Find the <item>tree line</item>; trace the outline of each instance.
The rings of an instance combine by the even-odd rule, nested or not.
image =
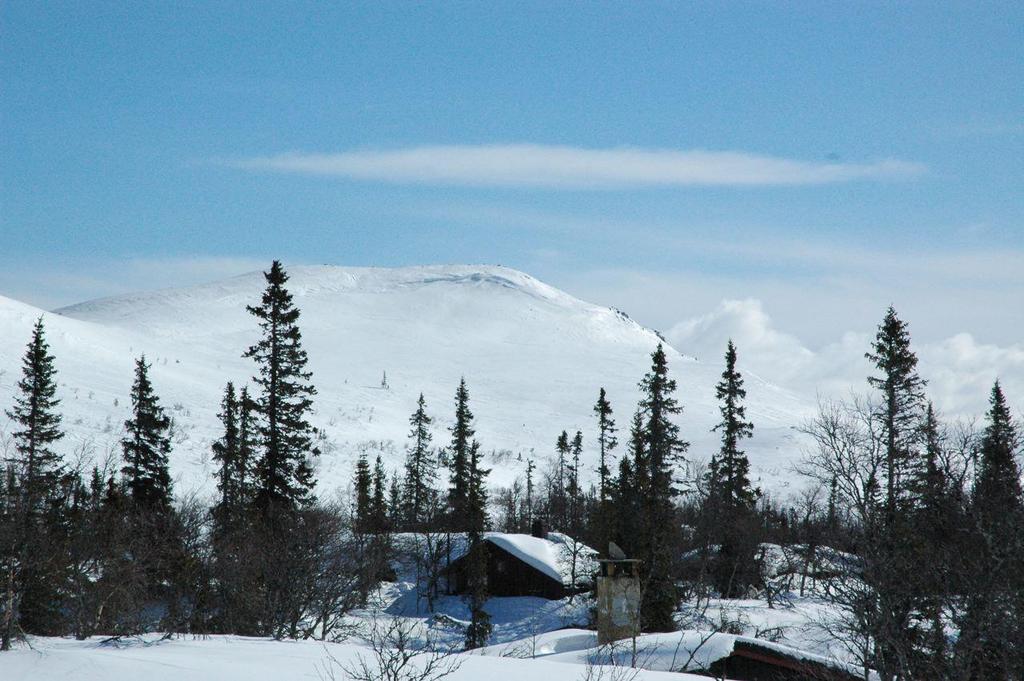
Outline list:
[[[721,445],[706,464],[690,456],[677,422],[682,411],[664,348],[659,344],[639,385],[641,397],[622,433],[609,397],[602,387],[593,406],[597,468],[583,470],[584,430],[562,430],[547,461],[522,460],[523,475],[506,489],[490,490],[465,378],[455,390],[453,423],[443,446],[434,446],[433,418],[421,393],[410,422],[404,469],[391,472],[362,453],[354,468],[350,506],[315,498],[319,432],[308,422],[315,394],[286,272],[275,260],[259,303],[248,308],[260,330],[260,339],[243,353],[258,367],[250,388],[226,384],[220,406],[221,436],[212,446],[218,494],[209,508],[197,498],[175,496],[168,468],[172,424],[155,393],[145,356],[136,360],[130,418],[124,422],[120,467],[82,469],[61,459],[54,448],[63,435],[54,364],[41,318],[34,327],[9,417],[16,426],[0,485],[0,648],[25,635],[121,635],[153,631],[329,638],[342,630],[344,612],[365,602],[378,582],[388,577],[396,532],[444,537],[437,554],[451,556],[453,535],[467,541],[467,649],[485,645],[490,634],[484,531],[531,532],[542,524],[605,551],[613,541],[642,563],[641,623],[646,632],[678,629],[680,601],[714,594],[724,597],[771,596],[761,559],[765,541],[800,547],[806,565],[814,564],[825,546],[855,555],[850,571],[829,582],[828,596],[841,614],[832,631],[886,680],[924,678],[1020,678],[1024,670],[1024,510],[1017,457],[1022,440],[997,382],[983,433],[941,421],[927,398],[906,324],[890,308],[867,354],[869,395],[847,402],[826,402],[802,430],[812,444],[799,471],[813,481],[799,499],[781,503],[754,486],[743,443],[753,436],[735,344],[729,341],[717,394]]]

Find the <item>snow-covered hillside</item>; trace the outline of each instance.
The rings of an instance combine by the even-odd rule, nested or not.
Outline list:
[[[600,387],[606,387],[621,427],[627,426],[638,396],[636,385],[647,369],[659,336],[615,310],[584,302],[512,269],[488,266],[439,266],[389,269],[326,267],[291,268],[289,286],[302,313],[300,323],[318,391],[314,423],[327,434],[318,472],[322,494],[347,485],[359,450],[382,451],[387,466],[397,469],[403,457],[409,418],[421,390],[435,419],[435,444],[446,442],[456,384],[465,375],[492,484],[507,484],[523,472],[527,456],[544,465],[559,431],[581,429],[592,446],[594,421],[591,409]],[[162,400],[176,421],[172,469],[180,491],[213,489],[209,443],[217,436],[216,412],[225,381],[247,382],[254,366],[240,355],[257,337],[257,326],[244,307],[257,302],[265,282],[259,272],[209,284],[91,301],[49,313],[0,297],[0,405],[9,406],[32,322],[43,313],[57,365],[67,432],[66,449],[101,457],[116,453],[121,423],[126,418],[133,358],[144,351],[153,365],[152,378]],[[808,402],[748,374],[748,414],[757,426],[749,450],[754,474],[766,488],[781,492],[792,482],[789,467],[801,453],[793,428],[809,414]],[[685,410],[679,421],[693,458],[708,458],[718,444],[710,430],[718,416],[713,387],[722,370],[718,364],[701,363],[670,349],[670,363]],[[590,469],[596,455],[589,447]]]

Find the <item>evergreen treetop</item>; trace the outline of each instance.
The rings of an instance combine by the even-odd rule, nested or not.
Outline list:
[[[56,396],[56,371],[45,335],[43,320],[41,316],[36,322],[22,361],[22,376],[17,384],[13,408],[6,411],[7,416],[18,425],[12,434],[15,447],[15,456],[12,461],[16,467],[27,514],[31,516],[42,510],[42,501],[53,492],[62,473],[61,457],[51,447],[64,436],[61,426],[62,417],[56,410],[60,403]]]
[[[634,474],[637,485],[634,491],[638,498],[642,521],[636,530],[639,536],[636,542],[643,565],[645,585],[641,606],[642,625],[646,631],[672,631],[675,627],[673,616],[677,603],[673,567],[675,558],[673,554],[674,534],[678,531],[673,498],[677,493],[674,487],[674,467],[689,445],[679,437],[679,428],[671,419],[682,411],[673,395],[677,384],[668,374],[668,363],[663,347],[660,343],[652,355],[652,368],[640,383],[642,394],[641,407],[644,417],[641,441],[644,460],[642,469],[638,460]]]
[[[462,378],[456,392],[455,401],[456,405],[455,422],[450,429],[451,443],[447,454],[450,470],[450,483],[448,497],[449,512],[454,525],[459,526],[464,525],[466,508],[468,501],[470,481],[470,459],[475,431],[473,427],[473,415],[469,407],[469,395],[465,380]]]
[[[908,326],[898,317],[894,308],[890,305],[869,351],[865,356],[881,374],[868,377],[868,384],[882,393],[882,401],[878,415],[881,419],[886,443],[886,507],[891,522],[903,490],[903,476],[914,455],[913,449],[917,441],[925,402],[924,391],[926,383],[917,373],[918,359],[911,349]]]
[[[721,422],[712,429],[721,433],[722,443],[717,456],[713,458],[709,473],[709,492],[717,502],[726,508],[741,508],[752,510],[761,493],[752,486],[749,477],[749,460],[740,446],[741,440],[752,437],[753,425],[745,419],[745,407],[742,401],[746,396],[742,376],[736,369],[737,354],[735,346],[730,339],[725,355],[726,367],[716,388],[716,397],[720,402]]]
[[[353,484],[355,496],[355,517],[357,529],[362,532],[370,531],[372,523],[372,475],[369,463],[365,452],[361,452],[356,464]]]
[[[239,423],[239,404],[233,383],[228,381],[221,402],[221,410],[218,415],[222,423],[223,431],[221,438],[214,442],[211,448],[213,460],[219,463],[217,478],[217,487],[221,494],[219,508],[223,511],[237,507],[245,481],[240,474],[239,466],[240,452]]]
[[[259,305],[246,307],[258,320],[262,335],[259,341],[248,349],[242,356],[256,360],[259,374],[253,378],[261,393],[255,403],[261,419],[260,430],[262,449],[256,468],[257,484],[255,502],[264,514],[271,513],[272,507],[291,512],[311,501],[314,482],[310,459],[320,453],[313,443],[313,429],[307,420],[316,391],[311,383],[312,373],[306,370],[307,355],[301,344],[301,333],[297,323],[300,313],[285,285],[289,278],[279,261],[275,260],[269,271],[264,273],[266,286]]]
[[[172,423],[160,405],[148,375],[149,366],[142,355],[136,360],[135,377],[131,392],[132,415],[125,423],[126,436],[121,440],[125,464],[122,471],[129,494],[136,508],[161,511],[171,509],[171,482],[168,467],[168,456],[171,448],[169,432]]]
[[[420,393],[416,410],[409,419],[411,428],[409,436],[411,442],[407,452],[402,496],[405,509],[404,514],[406,522],[415,525],[425,521],[428,502],[433,493],[433,485],[436,478],[436,463],[431,449],[432,435],[430,429],[433,419],[427,414],[424,396]]]
[[[607,398],[605,389],[601,387],[598,399],[594,406],[593,410],[598,420],[598,446],[599,452],[598,471],[599,481],[598,485],[599,501],[604,502],[611,496],[611,472],[608,460],[611,452],[617,445],[616,430],[612,407]]]
[[[370,502],[370,521],[371,531],[377,533],[384,532],[388,525],[387,487],[387,477],[380,454],[377,454],[372,477],[372,490]]]
[[[999,524],[1004,520],[1011,521],[1024,509],[1024,500],[1020,481],[1021,473],[1016,461],[1016,454],[1020,444],[1020,438],[1013,420],[1001,386],[997,380],[992,389],[990,399],[990,409],[987,416],[988,422],[980,445],[977,476],[974,492],[975,505],[981,521],[988,526]]]
[[[683,412],[673,394],[677,388],[676,381],[669,376],[667,357],[660,342],[652,356],[651,369],[639,384],[642,394],[641,407],[646,417],[644,429],[644,446],[647,466],[652,492],[657,495],[671,496],[675,494],[672,471],[675,464],[680,461],[689,444],[679,437],[679,428],[671,418]]]

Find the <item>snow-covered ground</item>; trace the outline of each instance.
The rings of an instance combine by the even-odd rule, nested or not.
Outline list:
[[[33,639],[31,648],[24,646],[0,656],[0,677],[6,681],[124,681],[142,679],[149,681],[264,681],[331,679],[331,669],[337,679],[345,678],[339,665],[354,662],[358,656],[369,657],[371,652],[364,646],[353,643],[323,643],[311,641],[277,641],[227,636],[184,638],[154,642],[155,636],[147,641],[132,641],[116,646],[104,645],[101,639],[78,641],[62,639]],[[452,681],[567,681],[589,679],[587,667],[552,661],[466,654],[460,655],[461,665],[448,679]],[[639,671],[635,681],[706,681],[707,677],[663,672]]]
[[[444,443],[452,416],[452,400],[459,378],[465,375],[492,485],[506,485],[523,473],[528,456],[544,466],[562,429],[584,431],[588,474],[595,468],[593,405],[600,387],[606,387],[621,428],[627,426],[638,396],[637,384],[660,337],[615,310],[584,302],[512,269],[487,266],[447,266],[377,269],[322,267],[291,268],[290,288],[302,313],[300,322],[318,393],[313,423],[326,433],[318,471],[322,495],[348,485],[358,452],[381,453],[388,468],[397,469],[403,457],[410,415],[422,390],[434,419],[435,444]],[[128,412],[133,359],[143,351],[153,364],[152,380],[175,423],[175,446],[170,463],[180,491],[213,489],[209,444],[218,435],[216,415],[224,382],[246,383],[254,367],[240,355],[257,337],[257,326],[244,307],[257,302],[265,282],[258,271],[211,284],[90,301],[44,315],[57,365],[66,430],[65,451],[98,459],[119,454],[120,427]],[[781,495],[796,482],[790,468],[800,455],[800,442],[793,428],[811,413],[811,403],[748,374],[748,414],[757,428],[748,448],[756,483]],[[709,431],[719,417],[713,391],[722,367],[696,361],[670,348],[669,357],[684,412],[679,421],[693,458],[706,459],[716,450],[718,437]],[[9,406],[32,323],[43,311],[0,296],[0,406]],[[0,415],[0,429],[10,429]]]
[[[458,655],[462,665],[449,679],[460,680],[518,681],[522,679],[545,681],[616,679],[696,681],[708,677],[678,672],[701,670],[729,654],[738,640],[754,640],[739,635],[698,630],[639,636],[635,656],[629,640],[612,647],[598,647],[595,632],[579,628],[587,603],[583,598],[574,603],[531,598],[490,599],[487,608],[495,620],[494,643],[481,650]],[[231,636],[181,637],[165,640],[155,634],[111,643],[98,637],[85,641],[35,637],[12,652],[0,655],[0,679],[50,681],[61,679],[119,681],[123,679],[221,681],[277,679],[316,679],[345,678],[340,667],[362,658],[373,661],[372,649],[356,634],[344,642],[278,641]],[[752,620],[760,618],[763,625],[784,626],[789,633],[781,644],[757,638],[758,645],[776,648],[798,658],[838,664],[822,656],[809,633],[807,604],[784,609],[770,609],[761,601],[723,603],[721,607],[740,608]],[[461,598],[442,597],[434,614],[402,619],[413,623],[415,630],[429,635],[442,646],[457,646],[462,634],[459,624],[469,618]],[[351,623],[367,625],[372,616],[385,621],[395,615],[362,613],[354,615]],[[621,670],[634,662],[640,671],[623,675]]]

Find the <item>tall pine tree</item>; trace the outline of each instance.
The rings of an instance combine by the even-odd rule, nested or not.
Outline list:
[[[492,630],[491,618],[484,608],[488,597],[487,584],[487,554],[483,537],[488,525],[486,477],[490,471],[481,467],[479,442],[473,441],[469,449],[467,502],[465,506],[468,544],[467,569],[468,602],[470,613],[470,622],[467,627],[465,644],[467,649],[474,649],[486,645]]]
[[[1016,461],[1017,450],[1020,446],[1020,439],[1001,386],[997,380],[991,391],[990,407],[987,417],[988,422],[979,450],[978,468],[974,491],[974,505],[977,521],[986,533],[990,534],[994,542],[1006,545],[1013,543],[1017,528],[1013,524],[1020,520],[1020,513],[1024,505],[1020,480],[1021,474]]]
[[[387,478],[380,453],[376,458],[372,476],[372,487],[370,501],[370,521],[371,533],[383,533],[388,529]]]
[[[926,382],[917,375],[918,360],[910,347],[910,335],[906,324],[899,319],[894,308],[889,307],[877,333],[870,352],[865,354],[881,375],[867,377],[869,385],[880,391],[882,398],[878,415],[882,423],[885,451],[886,494],[885,498],[888,521],[893,520],[902,498],[904,475],[908,467],[914,464],[914,448],[917,443],[925,401],[923,392]]]
[[[414,530],[427,520],[428,510],[431,506],[431,498],[434,493],[434,482],[436,478],[436,464],[431,447],[432,435],[430,429],[433,420],[426,412],[425,398],[421,392],[417,404],[417,409],[410,418],[410,445],[407,452],[402,496],[405,509],[404,520]]]
[[[254,503],[266,517],[276,511],[292,512],[312,502],[313,476],[311,459],[320,453],[313,443],[313,430],[307,419],[316,390],[311,383],[312,373],[306,370],[307,355],[302,346],[298,320],[300,313],[285,285],[289,279],[280,262],[275,260],[269,272],[264,273],[266,286],[259,305],[246,307],[258,320],[263,337],[243,355],[256,361],[259,375],[252,380],[262,389],[255,406],[261,418],[260,430],[262,449],[256,467],[257,482]]]
[[[218,463],[217,487],[221,497],[213,511],[219,525],[226,525],[239,515],[247,500],[247,488],[249,480],[249,473],[243,449],[239,422],[241,418],[242,406],[236,394],[233,383],[228,382],[222,399],[220,417],[224,434],[211,446],[213,459]]]
[[[247,506],[251,504],[253,500],[255,479],[255,464],[257,455],[259,431],[256,421],[256,405],[250,396],[247,387],[243,387],[239,393],[237,404],[237,424],[238,436],[236,469],[237,473],[237,479],[241,482],[239,503]]]
[[[593,535],[598,549],[602,555],[606,554],[614,533],[614,481],[611,465],[612,452],[618,444],[612,407],[606,395],[605,389],[601,388],[593,410],[598,422],[598,496],[595,514]]]
[[[569,461],[566,468],[567,475],[566,484],[567,522],[566,528],[569,534],[576,540],[581,540],[585,520],[586,502],[580,476],[580,462],[582,457],[583,443],[582,432],[577,431],[569,447]]]
[[[554,527],[564,532],[568,530],[568,511],[567,482],[568,460],[571,448],[567,431],[563,430],[556,440],[556,457],[548,503],[550,520]]]
[[[372,532],[372,493],[373,481],[371,469],[365,452],[361,452],[357,461],[353,483],[355,498],[355,524],[359,532]]]
[[[469,498],[471,450],[475,433],[473,426],[473,415],[469,407],[469,396],[464,377],[460,382],[455,399],[456,405],[455,422],[450,429],[452,439],[447,455],[450,471],[450,482],[448,496],[449,528],[455,531],[467,531],[467,507]]]
[[[171,507],[171,481],[168,468],[168,456],[171,448],[170,439],[171,421],[160,405],[148,375],[149,367],[143,355],[136,360],[135,377],[131,391],[132,415],[124,424],[126,433],[121,442],[125,464],[122,470],[123,478],[133,504],[137,510],[163,512],[169,511]]]
[[[868,520],[864,576],[875,597],[874,607],[868,612],[869,627],[875,642],[875,665],[883,679],[893,679],[910,674],[909,664],[912,657],[912,620],[915,596],[916,567],[913,540],[919,533],[910,520],[909,473],[920,465],[920,437],[925,405],[924,390],[926,383],[917,373],[917,358],[910,346],[908,326],[889,307],[866,357],[879,373],[868,377],[868,384],[879,391],[881,399],[873,416],[880,426],[880,443],[884,456],[884,501],[882,509],[872,509]]]
[[[923,461],[909,471],[910,522],[915,531],[912,537],[913,565],[930,565],[930,569],[919,571],[915,593],[915,610],[920,613],[914,626],[913,637],[918,642],[914,663],[914,678],[941,678],[944,674],[947,655],[946,624],[943,617],[943,601],[956,587],[952,578],[950,566],[954,560],[955,542],[950,538],[962,536],[962,521],[959,502],[942,465],[943,434],[933,405],[928,403],[922,430]]]
[[[753,425],[746,418],[743,400],[746,396],[742,376],[736,369],[737,355],[735,345],[729,340],[726,353],[726,366],[721,380],[716,386],[716,397],[720,402],[721,421],[712,430],[721,433],[721,447],[709,472],[709,493],[723,506],[723,510],[741,509],[745,511],[752,511],[760,494],[752,485],[749,478],[749,460],[740,446],[741,440],[752,437]]]
[[[594,406],[593,410],[598,420],[598,450],[599,455],[598,464],[598,500],[602,505],[611,497],[612,477],[610,466],[611,451],[617,446],[616,429],[612,407],[607,398],[605,389],[601,387],[598,399]]]
[[[966,661],[958,677],[973,681],[1024,678],[1024,574],[1020,568],[1024,563],[1024,494],[1021,487],[1021,472],[1015,458],[1021,446],[1021,439],[1000,384],[996,382],[992,389],[986,428],[979,448],[972,512],[974,543],[970,550],[974,560],[967,572],[969,579],[965,587],[967,602],[957,643],[960,658]]]
[[[754,513],[760,492],[752,486],[749,477],[749,460],[740,446],[742,440],[752,436],[753,425],[747,421],[743,401],[746,396],[742,376],[736,369],[737,355],[735,345],[729,340],[725,356],[726,367],[716,388],[716,397],[720,402],[721,421],[712,429],[721,433],[721,446],[717,455],[712,458],[708,473],[708,501],[705,515],[711,527],[710,538],[720,545],[713,572],[718,590],[726,597],[740,597],[755,580],[754,557],[759,541]]]
[[[644,471],[634,471],[638,481],[646,481],[647,489],[640,499],[643,524],[641,531],[641,557],[644,561],[645,579],[641,609],[642,626],[649,631],[669,631],[675,628],[673,616],[677,602],[675,587],[674,562],[678,549],[678,525],[674,500],[677,492],[674,486],[674,469],[689,445],[679,437],[679,429],[672,419],[683,411],[674,396],[677,382],[669,376],[667,357],[660,343],[652,355],[652,367],[640,384],[642,396],[641,405],[645,418],[643,435],[644,443]]]
[[[13,433],[15,455],[9,462],[14,464],[22,500],[22,510],[27,524],[40,514],[50,493],[55,489],[62,472],[61,456],[52,448],[64,435],[61,427],[62,417],[57,411],[60,401],[56,396],[56,371],[45,335],[43,320],[40,316],[33,329],[32,336],[22,360],[22,376],[17,385],[14,407],[5,413],[17,425]]]
[[[641,500],[648,486],[645,473],[647,469],[646,448],[642,410],[637,409],[632,416],[628,446],[628,456],[624,456],[619,459],[618,473],[613,492],[613,500],[615,524],[613,531],[616,542],[632,557],[640,557],[642,550],[642,544],[638,530],[643,524],[640,518]]]
[[[56,397],[56,369],[46,341],[42,317],[36,322],[22,362],[22,376],[17,385],[14,406],[5,413],[16,425],[13,433],[14,455],[7,462],[7,480],[0,531],[4,591],[0,608],[0,650],[8,650],[18,630],[41,631],[54,614],[52,605],[57,601],[54,580],[48,578],[55,556],[53,525],[47,513],[58,496],[59,483],[63,474],[62,457],[52,448],[63,436],[61,415],[56,411],[61,401]]]

